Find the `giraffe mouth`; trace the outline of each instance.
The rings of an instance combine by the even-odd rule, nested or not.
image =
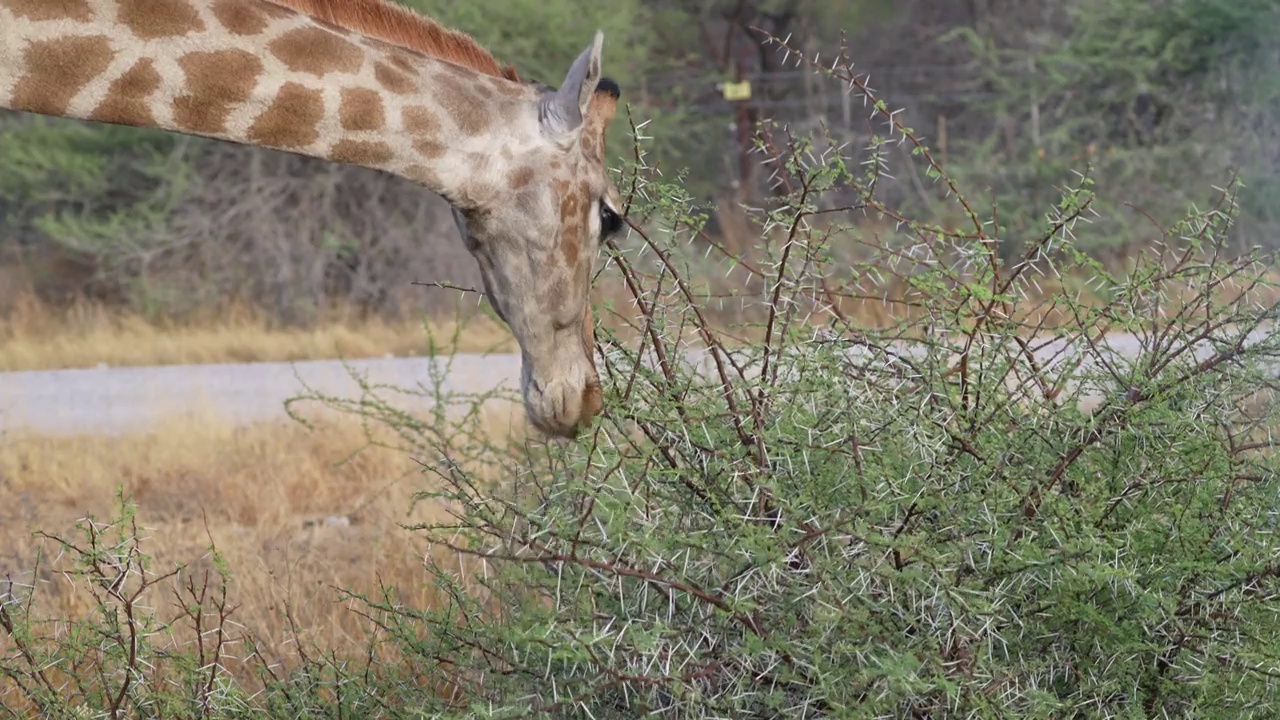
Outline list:
[[[579,436],[583,430],[601,410],[603,405],[603,388],[598,379],[589,374],[577,380],[557,378],[550,380],[541,380],[530,376],[525,383],[524,397],[526,412],[531,424],[542,433],[558,438],[573,439]]]

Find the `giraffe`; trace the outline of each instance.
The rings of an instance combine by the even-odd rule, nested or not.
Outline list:
[[[0,0],[0,107],[43,115],[149,128],[284,151],[393,173],[445,198],[463,241],[479,267],[485,296],[518,341],[521,358],[520,386],[526,418],[549,437],[574,438],[603,410],[603,396],[595,359],[594,325],[588,294],[599,243],[624,228],[619,192],[609,180],[604,160],[604,136],[621,96],[617,83],[601,74],[601,31],[570,65],[558,89],[523,79],[470,37],[388,0]]]

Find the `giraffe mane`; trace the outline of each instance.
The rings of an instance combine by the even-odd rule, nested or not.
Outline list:
[[[453,64],[480,72],[514,81],[520,81],[515,68],[501,63],[486,49],[468,34],[444,27],[439,22],[389,0],[267,0],[273,3],[308,15],[318,20]]]

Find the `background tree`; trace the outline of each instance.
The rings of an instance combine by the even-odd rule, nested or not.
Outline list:
[[[875,132],[866,108],[841,85],[805,72],[761,43],[759,28],[832,60],[844,37],[854,67],[901,106],[900,118],[933,145],[952,172],[999,204],[1003,253],[1013,256],[1044,205],[1089,162],[1096,167],[1105,200],[1094,206],[1107,228],[1088,250],[1111,264],[1123,263],[1132,246],[1149,238],[1145,223],[1126,203],[1166,213],[1207,198],[1202,177],[1237,168],[1243,181],[1236,247],[1276,242],[1280,119],[1280,12],[1276,0],[1174,0],[1156,4],[1132,0],[912,0],[829,3],[812,0],[613,0],[526,0],[480,5],[453,0],[401,0],[475,36],[529,78],[558,84],[566,63],[597,27],[606,31],[608,66],[644,135],[657,138],[646,159],[683,187],[710,222],[701,231],[721,242],[757,235],[739,208],[776,201],[779,190],[750,158],[755,127],[767,119],[799,132],[817,131],[832,144],[866,144]],[[87,296],[169,317],[235,300],[250,302],[284,322],[309,323],[322,305],[390,315],[432,310],[454,296],[411,283],[436,280],[471,286],[479,280],[439,197],[385,174],[215,142],[10,113],[0,119],[0,265],[49,300]],[[949,221],[944,190],[922,174],[889,189],[895,200]],[[611,130],[610,149],[616,164],[630,159],[625,120]],[[752,98],[739,103],[724,100],[722,82],[749,80]],[[851,196],[836,188],[822,200],[837,205]]]

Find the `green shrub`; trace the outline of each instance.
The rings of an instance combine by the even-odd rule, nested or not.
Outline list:
[[[456,717],[518,717],[530,712],[573,717],[1241,717],[1274,713],[1280,703],[1275,673],[1280,637],[1276,511],[1274,353],[1278,349],[1264,255],[1227,256],[1238,186],[1230,183],[1215,207],[1191,210],[1120,278],[1079,251],[1094,198],[1087,175],[1046,213],[1024,256],[1001,262],[992,242],[1000,226],[952,186],[951,197],[972,221],[967,231],[920,225],[878,202],[876,189],[889,178],[883,155],[893,143],[917,141],[882,102],[869,96],[886,128],[860,163],[815,150],[825,144],[774,130],[763,160],[776,170],[784,200],[760,216],[765,232],[786,238],[761,250],[769,260],[734,270],[761,276],[765,341],[742,347],[701,319],[707,302],[689,289],[686,207],[646,167],[634,167],[633,222],[656,229],[628,248],[610,248],[610,264],[635,290],[639,344],[603,337],[608,414],[587,438],[570,446],[529,442],[513,449],[486,440],[474,411],[455,426],[441,403],[436,417],[417,420],[368,397],[346,408],[397,429],[443,487],[422,497],[458,509],[452,521],[420,528],[431,541],[482,564],[460,577],[454,557],[434,568],[455,603],[435,609],[406,609],[390,597],[369,600],[369,609],[423,672],[444,663],[459,686]],[[900,221],[902,232],[882,242],[859,273],[903,276],[912,289],[891,328],[870,328],[843,317],[839,301],[862,295],[859,275],[839,277],[827,264],[831,239],[863,213]],[[1110,300],[1091,306],[1049,283],[1083,272]],[[840,212],[819,214],[824,195],[854,190],[855,202]],[[951,183],[922,144],[914,154],[937,183]],[[1104,338],[1131,333],[1130,351],[1108,353]],[[859,78],[839,65],[829,74],[865,93]]]
[[[1266,717],[1278,708],[1280,544],[1275,535],[1278,480],[1272,437],[1277,422],[1272,357],[1278,350],[1265,256],[1227,254],[1239,185],[1228,183],[1216,206],[1191,210],[1118,277],[1081,252],[1094,196],[1087,172],[1047,211],[1024,256],[1002,260],[993,241],[1002,231],[995,215],[964,196],[911,131],[842,64],[822,71],[867,96],[884,131],[861,156],[841,157],[821,139],[762,127],[760,153],[781,188],[780,201],[758,214],[767,242],[752,261],[724,260],[732,271],[758,277],[761,340],[744,343],[703,320],[709,299],[692,290],[685,268],[705,252],[688,242],[694,218],[680,192],[639,158],[622,182],[635,234],[607,248],[608,266],[632,287],[634,305],[615,312],[634,319],[637,341],[600,333],[607,413],[575,443],[501,441],[488,435],[481,405],[501,393],[467,396],[443,388],[444,369],[427,383],[434,411],[415,415],[387,396],[415,390],[372,387],[355,400],[304,395],[395,432],[396,446],[420,458],[430,478],[419,499],[452,508],[451,520],[421,527],[441,604],[409,607],[392,588],[357,605],[389,643],[370,650],[396,659],[386,666],[310,653],[293,673],[272,676],[254,706],[269,717],[966,717]],[[924,175],[943,185],[969,225],[954,229],[919,224],[879,201],[891,145],[910,142]],[[865,215],[897,223],[852,274],[831,269],[832,242]],[[866,327],[848,309],[876,299],[864,280],[899,276],[909,292],[879,301],[895,305],[895,325]],[[1082,273],[1107,301],[1090,305],[1062,286]],[[1106,351],[1117,333],[1131,333],[1130,352]],[[0,670],[25,678],[22,658],[4,658]],[[835,193],[853,200],[835,211],[822,201]],[[243,716],[231,705],[208,716]]]
[[[0,127],[0,165],[6,169],[0,180],[0,218],[7,233],[26,242],[34,242],[37,233],[61,252],[101,261],[104,268],[114,269],[116,264],[131,259],[143,249],[138,236],[162,224],[178,199],[195,181],[185,147],[202,141],[150,130],[32,116],[17,116]]]
[[[236,717],[252,708],[249,693],[236,686],[222,665],[234,646],[243,652],[234,622],[235,604],[228,599],[229,571],[212,545],[207,561],[196,567],[159,571],[152,567],[136,518],[136,508],[121,494],[119,513],[108,519],[83,518],[76,526],[78,537],[64,538],[41,533],[58,552],[54,559],[41,558],[26,582],[9,575],[0,590],[0,716],[85,720],[89,718]],[[47,589],[51,575],[89,599],[89,610],[81,617],[52,617],[40,611],[41,585]],[[171,604],[178,610],[163,620],[158,606]]]

